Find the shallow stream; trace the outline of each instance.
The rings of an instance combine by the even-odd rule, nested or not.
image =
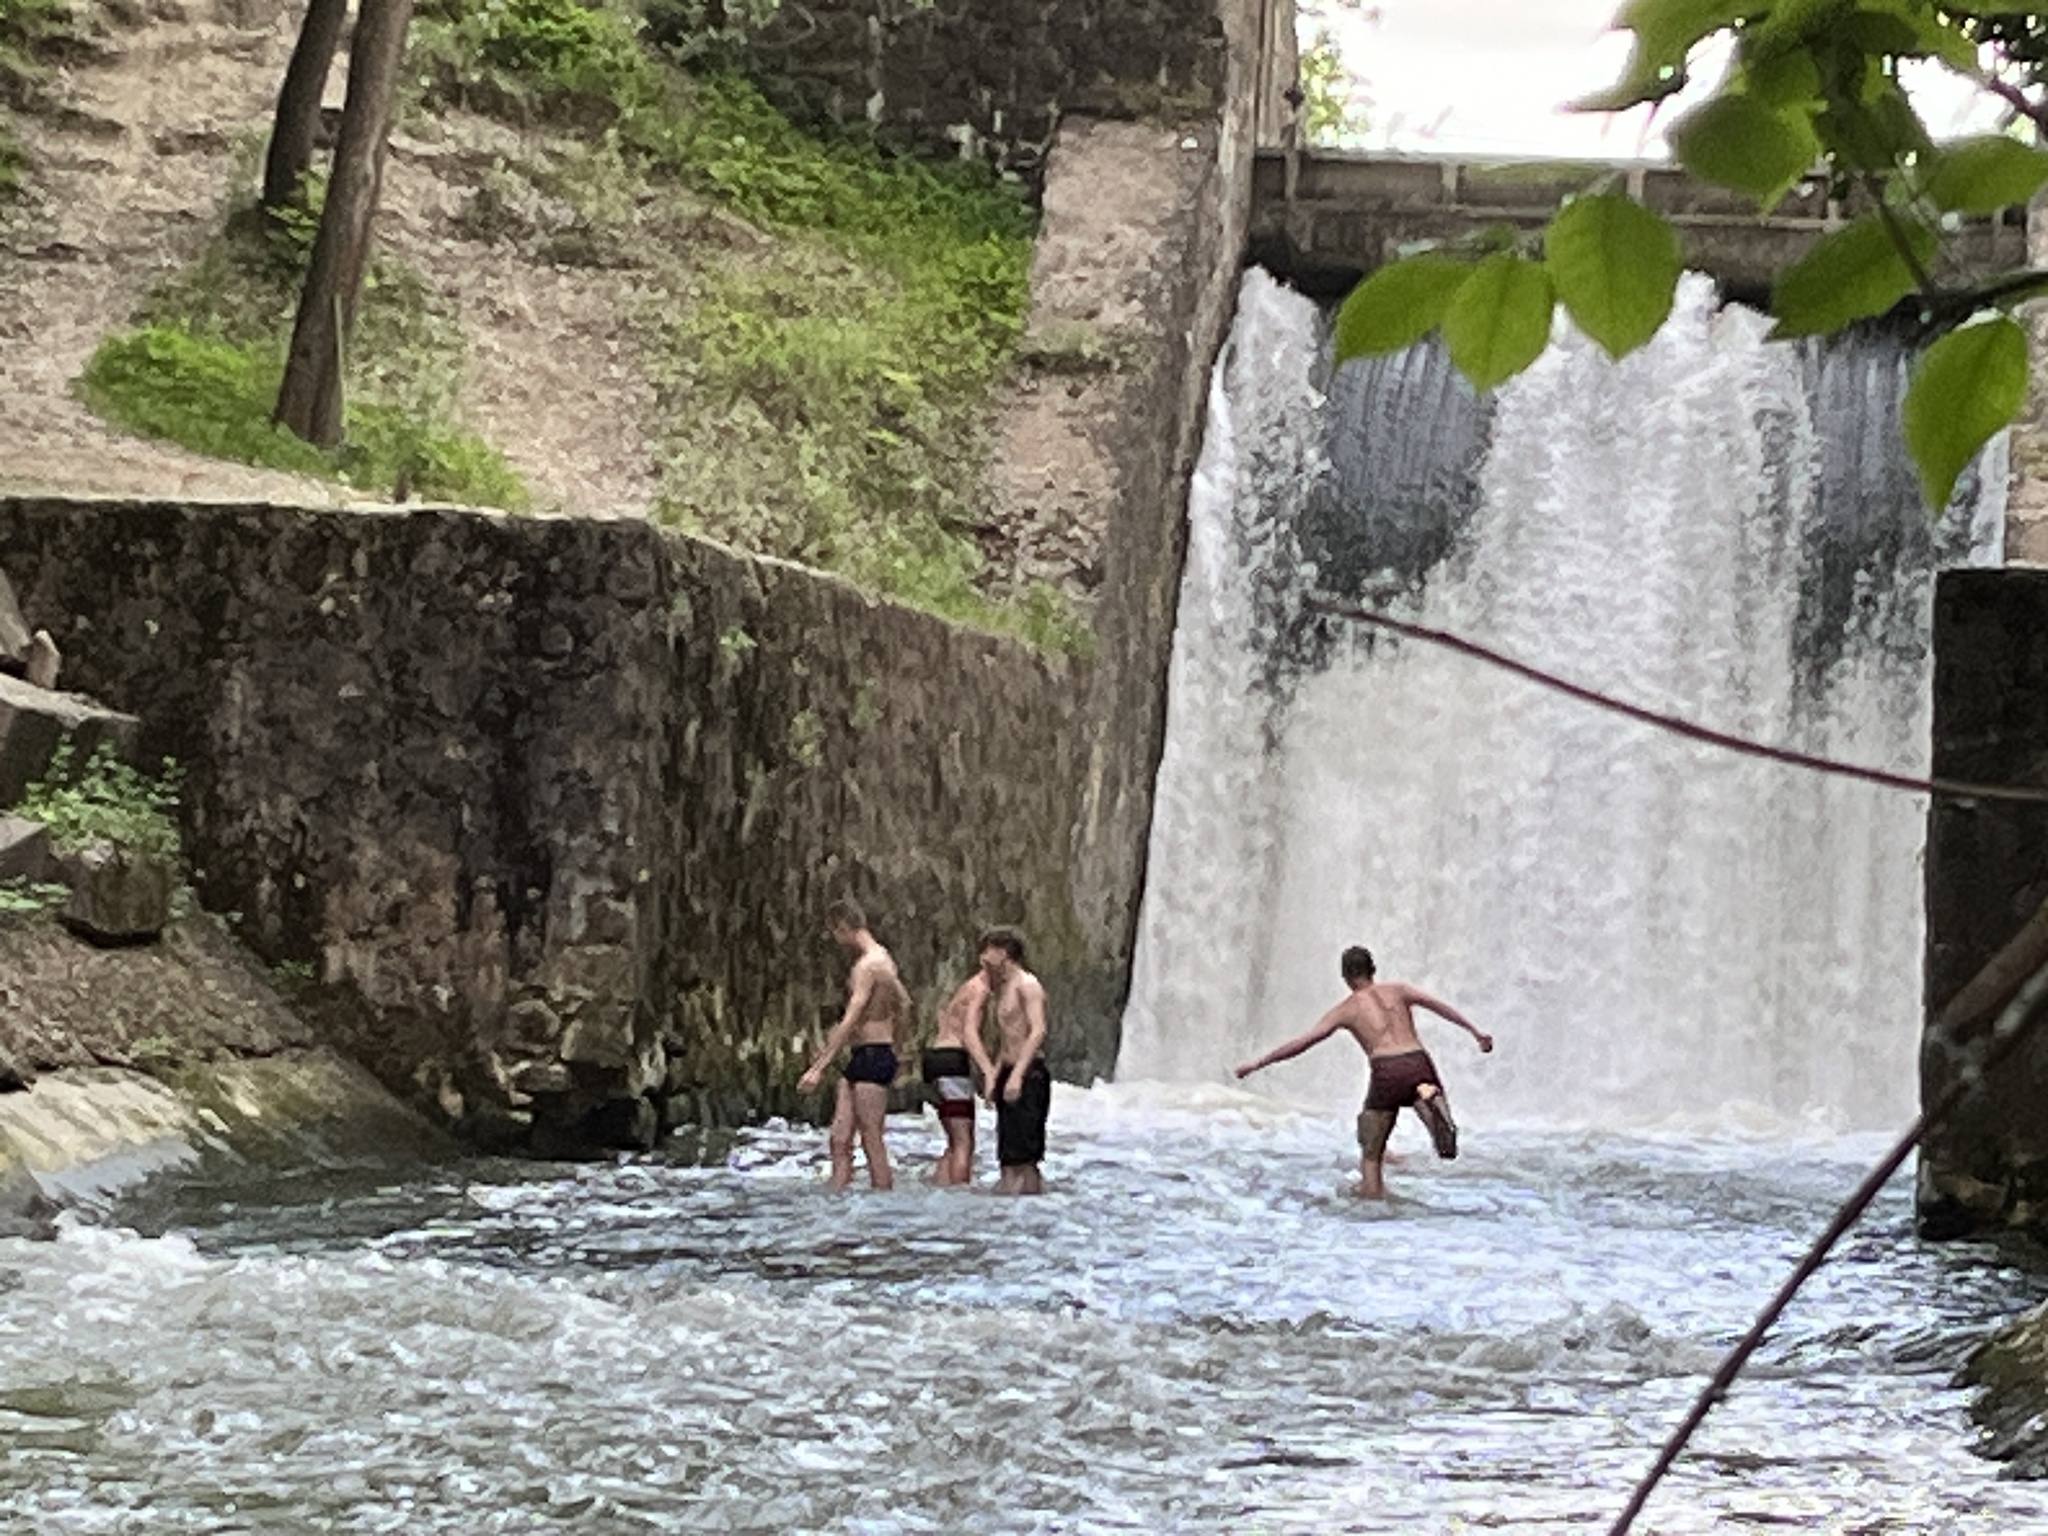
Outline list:
[[[0,1519],[21,1532],[1390,1532],[1603,1530],[1692,1393],[1877,1149],[1877,1141],[1468,1130],[1465,1157],[1439,1165],[1404,1121],[1385,1209],[1347,1198],[1348,1125],[1223,1089],[1128,1085],[1059,1093],[1044,1200],[1010,1201],[921,1183],[938,1141],[933,1121],[892,1119],[889,1135],[908,1176],[893,1194],[828,1194],[817,1133],[773,1126],[688,1157],[589,1167],[479,1162],[402,1177],[326,1173],[226,1181],[117,1215],[136,1228],[70,1222],[57,1243],[0,1242]],[[1643,1531],[1999,1532],[2048,1528],[2048,1496],[1977,1459],[1953,1370],[1974,1336],[2048,1290],[1984,1251],[1915,1244],[1902,1181],[1809,1292],[1648,1512]]]

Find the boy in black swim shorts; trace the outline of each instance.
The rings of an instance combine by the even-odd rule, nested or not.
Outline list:
[[[910,1000],[891,957],[869,931],[864,914],[850,901],[834,901],[827,911],[827,930],[832,939],[855,956],[849,976],[847,1007],[798,1085],[801,1092],[812,1093],[821,1085],[824,1073],[842,1049],[852,1046],[837,1092],[828,1138],[832,1188],[843,1188],[851,1182],[855,1139],[859,1139],[873,1188],[888,1189],[894,1185],[883,1130],[888,1090],[898,1071],[896,1047],[909,1022]]]

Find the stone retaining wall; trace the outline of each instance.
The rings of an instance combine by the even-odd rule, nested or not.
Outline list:
[[[1125,0],[810,0],[782,6],[749,44],[750,69],[777,103],[800,121],[872,125],[888,140],[927,152],[954,153],[1037,179],[1062,117],[1068,113],[1174,122],[1210,121],[1223,101],[1229,64],[1221,10],[1246,8],[1242,0]]]
[[[840,997],[842,966],[821,933],[822,905],[841,892],[863,900],[926,1003],[968,966],[978,924],[1023,924],[1055,1003],[1055,1063],[1070,1077],[1109,1067],[1061,1001],[1102,991],[1105,945],[1080,932],[1069,890],[1070,845],[1080,796],[1071,721],[1078,682],[1021,647],[870,600],[839,581],[624,522],[516,518],[443,509],[372,513],[19,498],[0,500],[0,556],[35,623],[51,628],[66,653],[67,682],[143,717],[142,751],[175,756],[186,769],[186,828],[197,888],[268,959],[312,966],[323,1037],[482,1143],[555,1150],[647,1143],[659,1112],[730,1119],[798,1108],[790,1090],[822,1009]]]

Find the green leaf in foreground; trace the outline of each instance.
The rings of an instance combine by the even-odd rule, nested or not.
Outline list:
[[[1687,170],[1707,181],[1743,192],[1768,209],[1810,168],[1820,148],[1808,119],[1797,111],[1777,111],[1747,94],[1716,96],[1676,121],[1669,136],[1675,154]]]
[[[1437,253],[1422,253],[1384,266],[1351,291],[1339,309],[1335,326],[1336,362],[1394,351],[1418,341],[1439,324],[1453,295],[1472,273],[1472,264]]]
[[[1972,137],[1939,147],[1924,190],[1942,210],[1970,213],[1989,213],[2008,206],[2023,206],[2048,177],[2048,153],[2000,135]]]
[[[1915,277],[1880,215],[1872,213],[1823,238],[1781,275],[1773,291],[1771,309],[1778,322],[1772,335],[1777,338],[1832,332],[1855,320],[1882,314],[1916,288]],[[1901,221],[1900,234],[1923,267],[1933,255],[1937,239],[1931,230],[1917,222]]]
[[[1636,32],[1639,47],[1648,55],[1662,62],[1681,64],[1692,47],[1706,37],[1736,22],[1749,7],[1741,0],[1630,0],[1619,9],[1614,25]]]
[[[1555,293],[1545,268],[1516,254],[1500,253],[1479,263],[1453,296],[1442,320],[1441,331],[1452,361],[1478,389],[1490,389],[1527,368],[1541,354],[1549,338]]]
[[[2009,317],[2001,315],[1953,331],[1930,345],[1915,364],[1901,411],[1904,439],[1917,467],[1926,504],[1934,514],[1946,507],[1959,475],[1989,439],[2011,421],[2023,403],[2027,382],[2027,345],[2023,328]]]
[[[1678,238],[1664,219],[1621,193],[1577,197],[1554,217],[1545,236],[1545,262],[1558,295],[1580,328],[1617,359],[1648,341],[1668,315],[1682,264]]]

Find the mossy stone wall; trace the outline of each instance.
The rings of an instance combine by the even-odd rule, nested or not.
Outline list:
[[[1078,680],[1024,647],[866,598],[843,582],[629,522],[522,518],[445,509],[379,512],[0,498],[0,558],[34,620],[60,637],[69,683],[142,716],[142,747],[186,765],[185,827],[198,890],[268,958],[312,967],[311,1007],[331,1042],[480,1143],[554,1150],[647,1143],[660,1117],[736,1119],[798,1109],[790,1090],[822,1010],[839,999],[843,966],[820,930],[823,905],[839,893],[862,899],[926,1004],[967,966],[979,924],[1023,925],[1055,1003],[1055,1063],[1071,1078],[1108,1069],[1061,999],[1102,987],[1075,919],[1068,870],[1079,794],[1072,722]]]

